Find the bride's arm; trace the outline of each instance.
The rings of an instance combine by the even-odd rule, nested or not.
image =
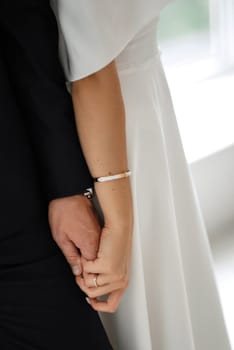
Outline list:
[[[119,173],[128,170],[126,146],[125,125],[125,114],[123,100],[121,94],[119,81],[114,62],[96,73],[93,74],[72,84],[72,96],[74,105],[79,136],[86,160],[92,176],[96,177]],[[100,201],[104,214],[106,226],[110,222],[118,225],[118,227],[129,225],[131,204],[130,203],[130,192],[129,179],[100,183],[96,184],[96,191]]]
[[[114,61],[100,71],[76,82],[72,83],[72,96],[75,110],[77,126],[80,140],[88,166],[93,177],[97,177],[120,173],[128,169],[125,128],[125,113],[118,75]],[[92,298],[117,290],[122,290],[126,288],[128,277],[128,267],[130,258],[132,226],[133,222],[131,190],[129,178],[125,178],[108,182],[94,184],[95,188],[104,216],[105,225],[102,233],[98,258],[94,263],[89,262],[83,266],[90,273],[98,273],[98,285],[104,285],[97,288],[87,288],[93,286],[92,276],[88,275],[82,282],[78,277],[78,282],[82,289]],[[107,304],[91,302],[94,308],[104,311],[114,311],[119,303],[121,292],[116,292],[111,295]]]

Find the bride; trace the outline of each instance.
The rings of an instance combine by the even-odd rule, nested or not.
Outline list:
[[[63,42],[62,59],[67,78],[71,83],[71,89],[79,135],[86,159],[93,177],[103,176],[106,182],[95,182],[95,191],[103,213],[104,223],[98,256],[95,261],[83,261],[84,276],[76,278],[78,285],[89,296],[87,300],[92,308],[100,312],[102,320],[115,349],[126,350],[230,350],[215,280],[209,244],[189,170],[184,154],[170,96],[161,63],[156,40],[157,25],[161,9],[167,4],[168,0],[78,0],[57,0],[53,4],[57,17]],[[123,179],[111,179],[109,174],[125,174]],[[134,226],[132,235],[132,224],[131,195],[133,199]],[[98,297],[109,292],[109,299],[101,302]],[[132,254],[129,274],[129,263],[131,249]]]

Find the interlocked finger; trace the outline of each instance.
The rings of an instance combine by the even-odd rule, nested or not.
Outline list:
[[[111,283],[120,282],[122,281],[123,283],[124,278],[120,278],[119,276],[115,276],[107,274],[97,274],[85,273],[84,276],[84,282],[86,286],[90,288],[103,286]]]
[[[110,293],[116,290],[120,289],[125,288],[125,286],[123,282],[117,282],[110,284],[109,284],[102,286],[90,288],[85,285],[84,280],[82,277],[77,276],[76,279],[77,282],[82,291],[86,294],[87,294],[88,297],[93,298],[101,297],[102,296]]]
[[[125,289],[119,289],[121,290],[117,290],[111,293],[106,301],[101,301],[97,299],[89,299],[89,302],[91,306],[92,306],[94,310],[102,312],[108,312],[112,313],[116,311],[120,303],[122,297],[124,293]]]
[[[74,243],[68,239],[66,240],[64,240],[62,244],[58,243],[57,243],[62,251],[67,261],[71,268],[74,275],[76,276],[81,274],[82,272],[81,258],[78,250]]]
[[[98,279],[99,275],[98,274],[94,274],[90,273],[88,274],[84,272],[83,273],[83,278],[85,286],[89,288],[97,288],[99,285]]]

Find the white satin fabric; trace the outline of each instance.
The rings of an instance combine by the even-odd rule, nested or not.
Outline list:
[[[116,57],[139,31],[143,27],[159,14],[162,7],[167,4],[170,0],[50,0],[59,18],[61,33],[65,43],[62,49],[62,58],[67,77],[71,81],[80,79],[104,67]]]
[[[114,58],[116,59],[126,111],[126,125],[129,167],[132,171],[131,182],[133,192],[135,221],[130,285],[125,294],[118,310],[115,314],[102,314],[101,318],[116,350],[231,350],[227,335],[213,270],[213,264],[206,232],[187,163],[184,154],[169,91],[162,67],[156,41],[157,17],[152,18],[134,34],[127,27],[123,28],[121,22],[116,22],[114,27],[106,27],[106,21],[110,23],[109,16],[115,17],[115,7],[108,13],[98,8],[99,1],[94,2],[88,1],[89,7],[84,11],[85,1],[60,0],[60,9],[58,13],[64,37],[66,38],[69,55],[65,63],[69,80],[76,80],[101,68]],[[98,35],[98,42],[104,40],[104,46],[111,44],[111,49],[106,48],[101,54],[97,49],[97,43],[93,44],[93,35]],[[98,9],[95,23],[85,22],[87,13]],[[100,23],[102,31],[98,26],[98,33],[91,33]],[[91,55],[85,63],[87,51]],[[107,30],[110,41],[105,41]],[[102,21],[97,17],[104,13]],[[141,1],[142,7],[146,6],[146,2]],[[73,3],[72,11],[68,8]],[[71,17],[71,24],[69,19],[68,11]],[[84,57],[81,56],[84,48]]]

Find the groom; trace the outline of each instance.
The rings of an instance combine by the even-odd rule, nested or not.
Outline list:
[[[0,235],[0,283],[2,266],[17,266],[41,258],[42,251],[45,256],[50,255],[50,248],[53,254],[57,254],[53,240],[48,238],[48,217],[53,237],[76,275],[81,273],[79,251],[88,259],[94,259],[98,248],[100,228],[91,203],[83,194],[92,184],[92,179],[82,153],[76,132],[72,106],[70,97],[66,90],[64,77],[58,58],[58,39],[56,23],[47,0],[0,0],[0,78],[0,116],[1,120],[0,135],[0,160],[1,164],[0,181],[1,196]]]
[[[112,349],[97,313],[86,302],[85,295],[77,285],[73,274],[78,275],[82,272],[79,253],[88,259],[95,259],[99,244],[100,228],[90,200],[82,194],[92,186],[93,181],[82,153],[76,131],[71,100],[66,90],[65,81],[58,58],[58,40],[56,23],[48,0],[0,0],[0,349],[6,350],[27,349],[52,349],[63,350],[78,347],[85,349],[86,343],[86,333],[88,329],[95,349]]]

